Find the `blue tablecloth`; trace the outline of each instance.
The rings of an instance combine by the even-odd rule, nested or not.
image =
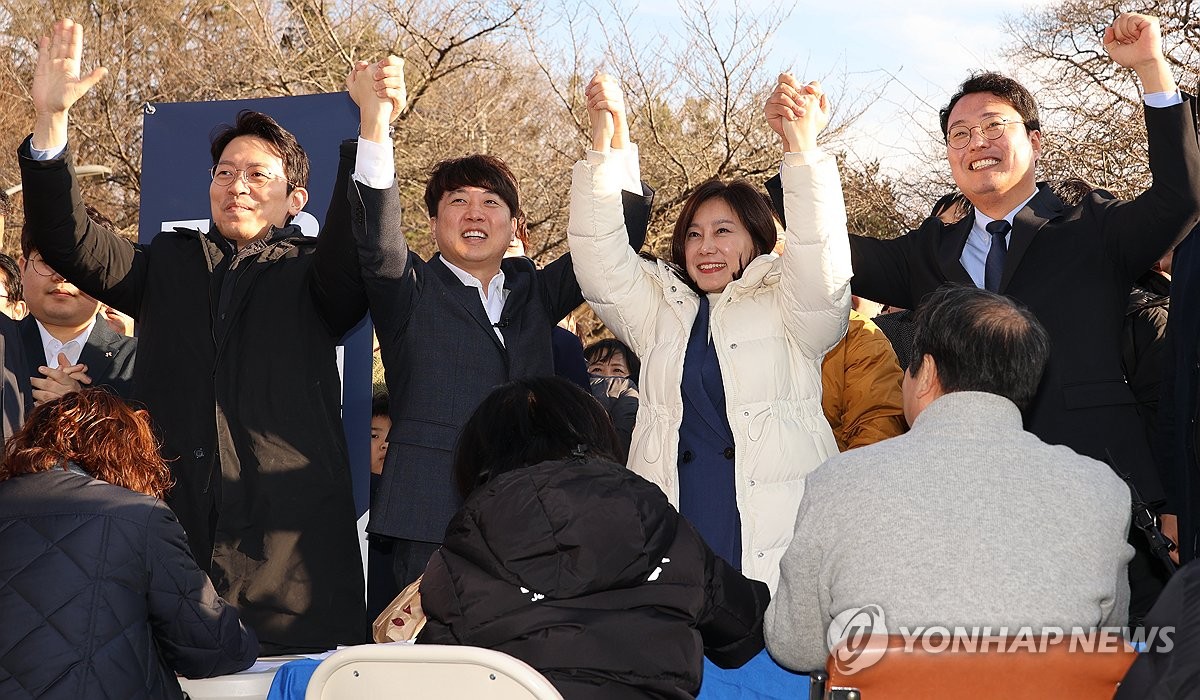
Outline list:
[[[717,667],[706,659],[704,663],[704,679],[698,700],[796,700],[808,697],[809,680],[807,675],[790,672],[778,666],[764,650],[742,668],[728,670]],[[309,680],[320,662],[316,660],[304,659],[283,664],[276,674],[268,696],[268,700],[303,700]]]
[[[809,686],[809,677],[805,674],[794,673],[778,666],[765,650],[739,669],[727,669],[718,668],[706,658],[704,662],[703,679],[699,700],[801,700],[808,698]]]

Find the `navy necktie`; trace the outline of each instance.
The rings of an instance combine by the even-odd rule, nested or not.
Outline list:
[[[989,223],[984,227],[991,236],[991,245],[985,260],[985,267],[984,286],[986,290],[998,293],[1004,268],[1007,251],[1006,237],[1012,226],[1005,220],[997,220]]]

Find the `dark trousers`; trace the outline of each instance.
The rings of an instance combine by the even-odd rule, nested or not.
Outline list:
[[[368,623],[373,622],[383,610],[398,594],[400,589],[396,585],[393,569],[392,552],[395,539],[368,533],[367,566],[367,613]]]
[[[1134,547],[1134,555],[1129,563],[1128,572],[1130,591],[1129,624],[1131,628],[1138,627],[1158,598],[1170,576],[1165,566],[1152,552],[1144,533],[1132,524],[1128,542]]]
[[[440,543],[427,542],[403,539],[392,539],[392,554],[393,572],[398,591],[402,589],[423,574],[429,560],[440,547]]]

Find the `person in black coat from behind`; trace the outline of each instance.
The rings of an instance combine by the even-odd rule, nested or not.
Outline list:
[[[160,499],[170,483],[169,470],[160,456],[146,411],[135,411],[103,388],[75,392],[39,406],[5,446],[4,462],[0,467],[0,679],[0,697],[84,700],[91,698],[155,699],[184,697],[175,674],[198,678],[229,674],[250,667],[260,650],[256,634],[241,623],[237,610],[220,598],[191,555],[184,531],[170,509]]]
[[[465,424],[457,445],[454,476],[467,501],[449,524],[442,547],[431,559],[421,584],[422,605],[428,618],[417,643],[471,645],[500,650],[538,669],[568,699],[691,698],[699,691],[704,654],[721,667],[740,667],[764,648],[762,620],[769,596],[766,584],[746,578],[713,553],[657,487],[616,463],[617,439],[604,409],[583,390],[559,378],[530,378],[507,384],[491,392]]]

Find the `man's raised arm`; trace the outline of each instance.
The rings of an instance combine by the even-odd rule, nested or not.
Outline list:
[[[68,18],[55,22],[50,35],[41,37],[31,93],[36,116],[32,135],[21,146],[18,152],[22,176],[25,219],[32,233],[33,244],[48,263],[88,294],[137,318],[145,264],[145,256],[126,240],[88,219],[66,147],[69,109],[108,73],[105,68],[97,68],[85,75],[80,76],[83,41],[83,28]]]

